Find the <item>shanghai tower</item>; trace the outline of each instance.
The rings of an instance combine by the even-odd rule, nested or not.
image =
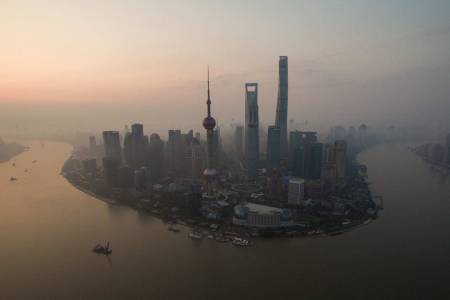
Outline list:
[[[286,159],[288,156],[287,122],[288,104],[288,56],[280,56],[279,61],[279,80],[278,93],[276,113],[275,124],[280,130],[280,155],[281,159]]]

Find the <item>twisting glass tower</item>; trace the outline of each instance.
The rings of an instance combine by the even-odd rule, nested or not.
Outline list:
[[[208,68],[207,91],[207,117],[203,121],[203,126],[206,130],[207,134],[207,163],[206,168],[203,173],[205,177],[207,186],[207,197],[214,197],[213,186],[213,180],[217,173],[213,166],[214,150],[214,129],[216,125],[216,121],[211,115],[211,105],[209,79],[209,68]]]

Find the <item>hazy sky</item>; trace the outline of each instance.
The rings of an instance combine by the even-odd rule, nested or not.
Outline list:
[[[260,117],[266,123],[273,122],[275,114],[278,55],[289,55],[289,119],[348,123],[365,121],[374,123],[415,122],[427,121],[448,122],[450,115],[450,0],[356,1],[153,1],[64,1],[0,0],[0,102],[3,106],[0,117],[10,124],[25,118],[50,124],[83,120],[84,124],[116,124],[119,129],[126,122],[138,121],[147,124],[163,124],[167,126],[189,126],[198,122],[204,114],[206,65],[211,65],[213,112],[220,123],[243,119],[244,103],[243,87],[245,82],[258,82],[260,93]]]

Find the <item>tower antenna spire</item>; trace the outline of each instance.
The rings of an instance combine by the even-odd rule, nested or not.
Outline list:
[[[211,106],[210,91],[210,87],[209,70],[209,66],[208,64],[207,71],[207,112],[209,117],[211,115],[211,111],[210,106]]]
[[[203,174],[205,175],[206,181],[207,195],[210,199],[214,198],[213,183],[212,181],[216,174],[216,171],[213,166],[214,162],[214,141],[213,143],[214,135],[214,129],[216,125],[216,121],[211,115],[211,108],[210,89],[209,68],[208,64],[207,75],[207,117],[203,121],[203,126],[206,130],[207,134],[207,155],[206,168]]]

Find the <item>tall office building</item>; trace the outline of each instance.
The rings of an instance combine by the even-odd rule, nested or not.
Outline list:
[[[167,171],[171,176],[176,174],[180,163],[180,158],[181,154],[180,154],[182,146],[181,130],[177,130],[170,129],[168,132],[168,140],[166,144],[166,153]]]
[[[269,126],[268,129],[267,151],[267,161],[270,168],[278,168],[280,163],[280,130],[278,126]]]
[[[310,179],[320,179],[322,175],[323,161],[323,144],[314,142],[315,143],[312,143],[308,144],[309,150],[309,158],[307,164],[307,178]]]
[[[317,142],[318,138],[317,137],[317,132],[309,131],[304,131],[303,134],[303,138],[304,142],[309,143],[313,143]]]
[[[281,159],[288,159],[288,145],[287,128],[288,106],[288,56],[280,56],[279,61],[279,80],[278,93],[275,123],[280,129],[280,143]]]
[[[259,127],[258,104],[258,83],[245,83],[245,141],[245,149],[246,163],[248,171],[248,175],[249,179],[255,179],[257,172],[258,165],[259,159]]]
[[[306,149],[305,144],[301,144],[298,148],[297,146],[293,151],[292,164],[291,170],[292,170],[293,177],[294,176],[302,178],[306,178],[306,170],[305,172],[306,166],[305,167],[306,159]]]
[[[347,146],[346,141],[342,140],[336,140],[334,146],[334,156],[336,167],[336,175],[338,180],[344,180],[347,174],[347,167]]]
[[[133,142],[132,135],[129,131],[127,134],[126,132],[123,141],[123,155],[125,162],[128,166],[132,166],[133,164],[133,154],[132,156],[133,150],[132,151]]]
[[[133,124],[131,127],[131,135],[130,133],[131,141],[131,161],[129,162],[130,166],[136,169],[145,166],[145,154],[146,142],[144,137],[143,126],[142,124]]]
[[[213,181],[216,175],[216,171],[214,168],[213,163],[215,155],[214,150],[215,150],[214,143],[214,129],[216,125],[216,121],[211,115],[211,105],[209,81],[209,69],[208,69],[207,92],[207,117],[203,121],[203,126],[206,130],[207,134],[207,159],[206,168],[203,174],[205,176],[207,188],[207,197],[211,198],[214,197],[213,185]]]
[[[347,136],[347,130],[342,126],[336,126],[332,128],[330,134],[330,141],[334,143],[337,140],[344,140]]]
[[[218,168],[219,165],[221,160],[222,144],[220,132],[220,128],[218,125],[213,131],[213,155],[211,164],[214,168]]]
[[[317,143],[317,132],[309,131],[299,131],[295,130],[290,132],[289,147],[289,168],[298,176],[310,179],[316,179],[320,178],[322,159],[323,144]]]
[[[191,143],[194,138],[194,134],[192,130],[187,133],[182,133],[181,130],[172,130],[172,129],[167,132],[169,137],[166,146],[166,158],[168,175],[178,177],[191,177],[191,166],[192,150]]]
[[[243,156],[243,147],[244,133],[244,129],[242,125],[238,125],[235,129],[234,140],[234,144],[236,157],[240,160]]]
[[[292,170],[294,165],[294,151],[300,147],[303,141],[303,134],[301,131],[295,130],[296,131],[291,131],[289,135],[288,164],[289,170]]]
[[[118,184],[119,167],[119,163],[117,159],[112,157],[104,157],[103,160],[103,172],[105,180],[108,186],[113,187],[117,186]]]
[[[117,131],[104,131],[103,134],[103,141],[105,153],[105,157],[112,158],[116,160],[120,165],[122,161],[122,153],[120,143],[119,132]]]
[[[205,167],[203,163],[203,153],[202,148],[200,142],[197,138],[193,138],[191,142],[191,176],[194,182],[194,179],[200,179],[202,175],[202,173]]]
[[[164,143],[158,134],[154,133],[150,137],[148,148],[148,163],[152,182],[156,182],[162,179],[164,175]]]
[[[118,169],[118,186],[122,188],[132,188],[134,184],[134,169],[128,166],[123,166]]]

